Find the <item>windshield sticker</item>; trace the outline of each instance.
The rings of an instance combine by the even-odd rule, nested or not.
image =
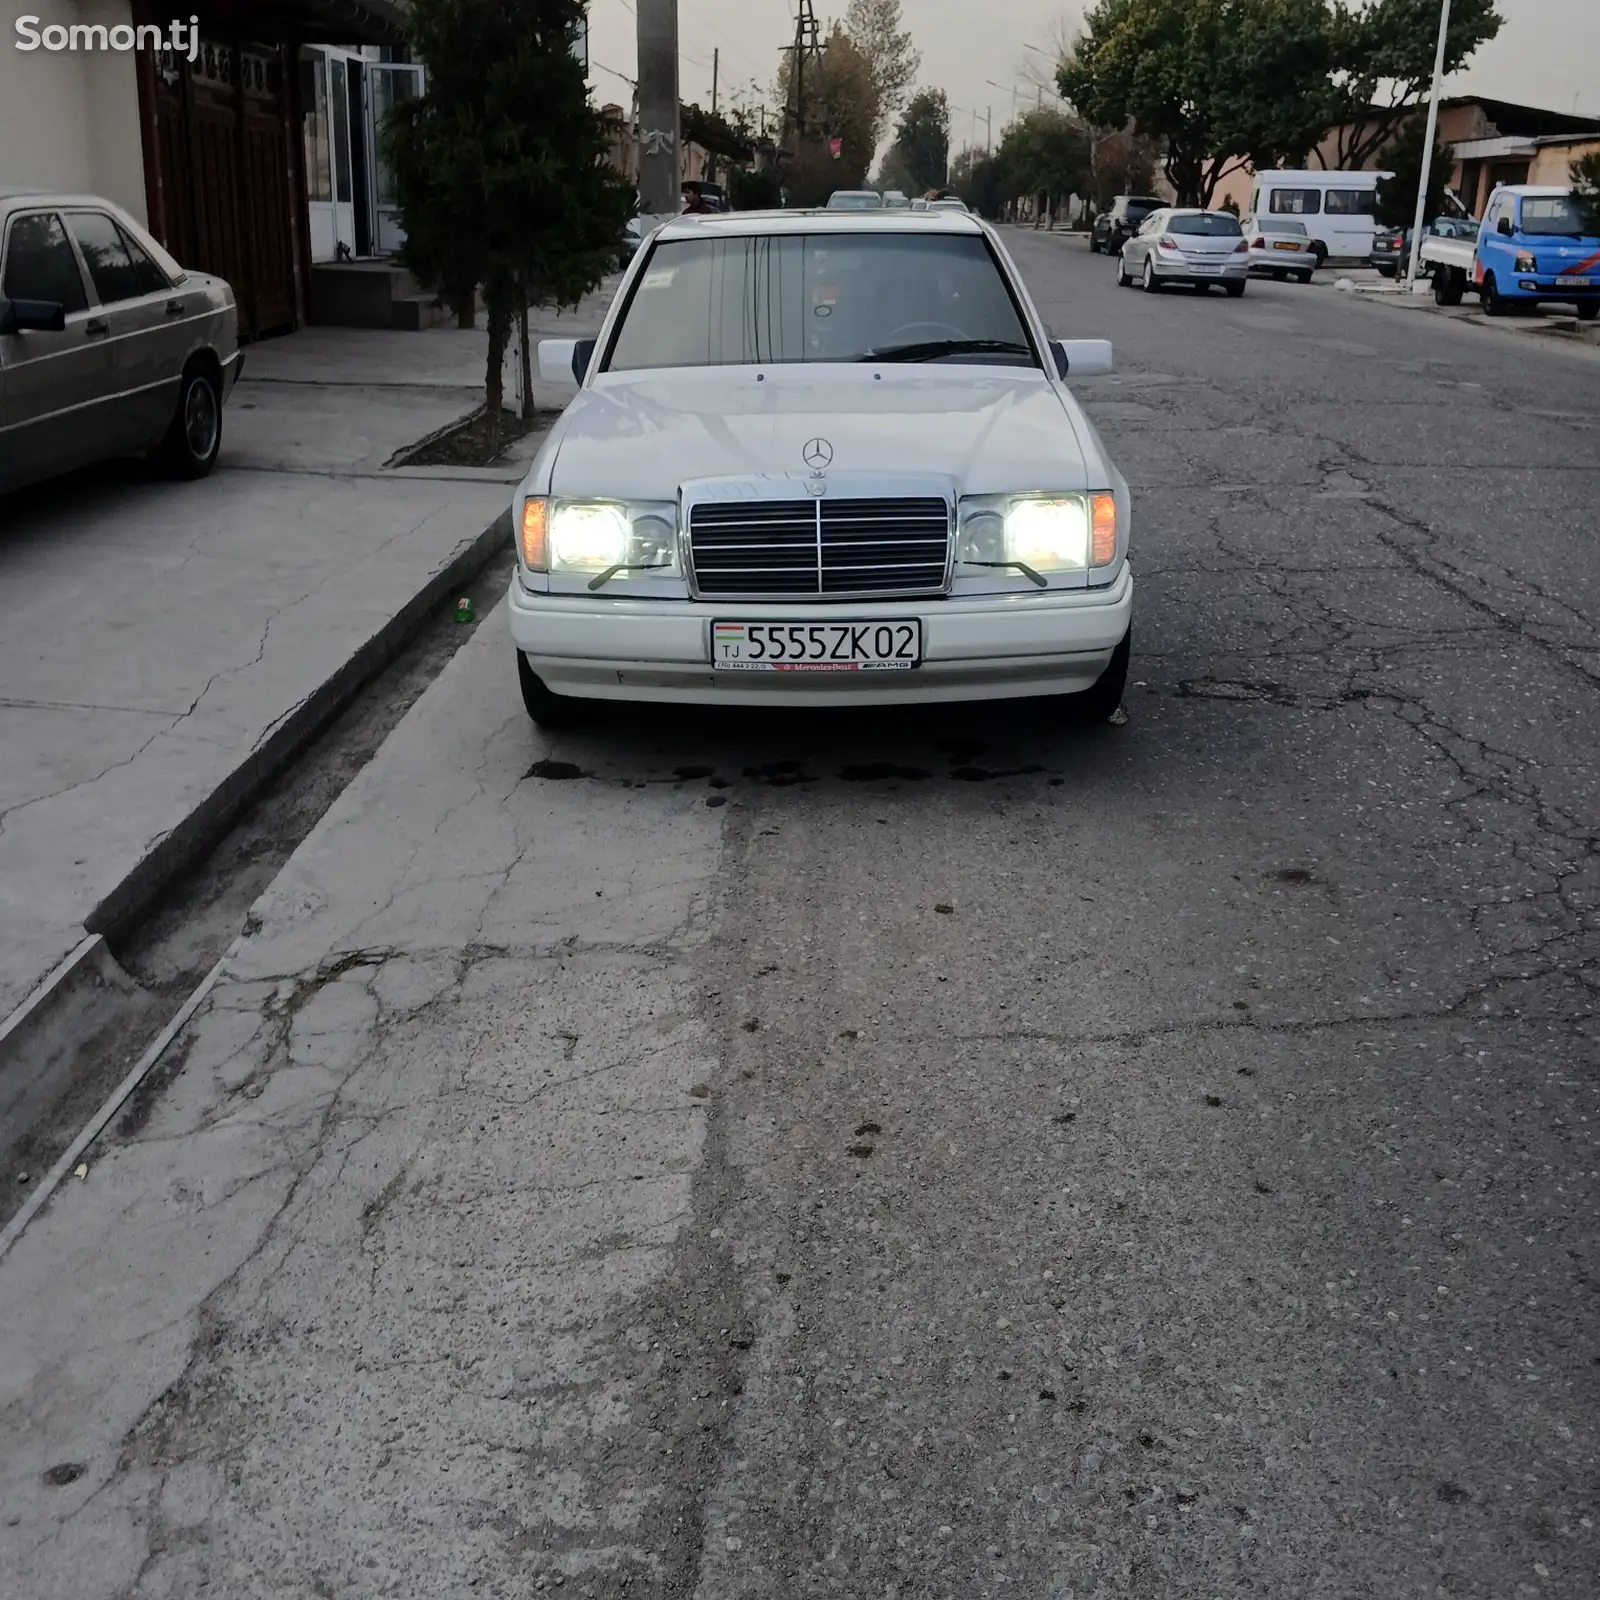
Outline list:
[[[642,290],[666,288],[671,286],[676,276],[677,268],[656,268],[645,273],[640,286]]]

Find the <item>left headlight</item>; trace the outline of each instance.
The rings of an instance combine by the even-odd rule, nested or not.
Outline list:
[[[524,566],[536,573],[587,575],[615,571],[620,578],[633,571],[667,577],[681,575],[677,531],[677,508],[674,503],[585,501],[530,497],[522,502],[519,546]]]
[[[970,498],[962,502],[959,561],[990,567],[1015,562],[1041,574],[1084,572],[1113,564],[1117,551],[1117,508],[1113,493],[1024,495]]]

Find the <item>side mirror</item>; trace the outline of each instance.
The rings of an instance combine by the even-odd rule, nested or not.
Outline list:
[[[1108,340],[1081,339],[1077,340],[1052,340],[1049,345],[1057,367],[1058,376],[1064,379],[1070,376],[1074,378],[1107,375],[1115,371],[1112,344]]]
[[[22,331],[59,332],[65,329],[65,311],[62,303],[28,300],[0,300],[0,335],[12,334]]]
[[[1513,225],[1509,216],[1502,216],[1497,223],[1497,232],[1502,235],[1509,236],[1513,234]]]
[[[541,380],[554,384],[581,384],[596,346],[596,339],[541,339],[538,346],[538,369]]]

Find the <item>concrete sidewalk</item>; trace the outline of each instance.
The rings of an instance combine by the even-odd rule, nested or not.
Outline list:
[[[683,1376],[644,1330],[690,1220],[691,1186],[706,1134],[715,1039],[698,1013],[690,955],[704,943],[725,811],[707,808],[700,785],[542,782],[527,776],[530,757],[550,753],[519,705],[502,607],[450,664],[314,830],[255,909],[256,928],[168,1059],[183,1068],[136,1130],[106,1135],[0,1266],[0,1600],[110,1600],[114,1597],[521,1594],[625,1573],[651,1593],[679,1506],[634,1413],[639,1393],[669,1411]]]
[[[485,336],[482,330],[388,333],[318,328],[253,347],[224,419],[223,451],[212,477],[194,485],[160,481],[140,462],[121,462],[0,501],[0,584],[10,599],[0,642],[0,1047],[0,1144],[13,1104],[6,1019],[86,936],[122,922],[192,858],[263,782],[395,649],[418,617],[507,538],[509,494],[539,442],[534,434],[494,468],[384,469],[396,452],[481,405]],[[571,316],[544,319],[561,330],[594,328],[609,298],[609,285]],[[536,396],[558,407],[564,394]]]

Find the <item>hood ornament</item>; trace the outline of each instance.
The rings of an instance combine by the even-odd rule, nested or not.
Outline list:
[[[815,476],[822,476],[833,458],[833,449],[829,441],[819,436],[806,442],[802,450],[802,456],[805,463],[813,472]]]

